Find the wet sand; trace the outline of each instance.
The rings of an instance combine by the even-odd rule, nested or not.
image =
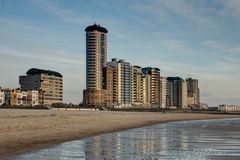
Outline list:
[[[121,112],[99,111],[83,111],[75,110],[77,111],[54,110],[22,110],[4,109],[0,109],[0,159],[4,159],[9,156],[30,151],[36,149],[41,148],[67,141],[95,135],[110,132],[122,130],[131,128],[135,128],[158,123],[173,121],[187,120],[210,119],[227,118],[240,117],[239,115],[228,115],[185,113],[168,113],[164,114],[160,113],[140,112]]]

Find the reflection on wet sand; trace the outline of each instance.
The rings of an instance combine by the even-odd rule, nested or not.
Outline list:
[[[62,159],[68,160],[77,159],[240,159],[240,119],[230,119],[226,120],[207,120],[199,121],[177,122],[172,122],[163,124],[155,125],[137,129],[133,129],[122,132],[116,132],[92,137],[80,140],[70,141],[54,147],[18,156],[14,159],[28,160],[29,159],[49,159],[53,160]]]

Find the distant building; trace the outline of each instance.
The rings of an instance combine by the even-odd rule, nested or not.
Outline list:
[[[103,90],[104,77],[103,76],[103,68],[106,66],[107,62],[107,29],[98,25],[94,24],[94,25],[89,26],[85,29],[86,33],[86,90],[83,91],[83,104],[89,106],[102,106],[105,102],[104,98],[106,96],[104,95],[106,91]]]
[[[110,68],[111,72],[112,73],[108,74],[112,76],[112,78],[109,78],[109,77],[105,75],[105,80],[109,82],[105,83],[108,84],[110,83],[110,85],[107,90],[108,90],[107,93],[108,92],[112,92],[112,97],[113,105],[120,105],[121,102],[120,102],[118,97],[119,93],[119,89],[118,85],[120,84],[119,82],[119,78],[118,74],[119,76],[118,67],[118,62],[116,58],[113,58],[112,61],[107,63],[107,67]],[[109,91],[109,88],[111,90]]]
[[[33,90],[29,91],[27,91],[27,105],[30,106],[34,106],[39,105],[39,91]]]
[[[166,102],[167,96],[167,78],[165,77],[160,77],[160,107],[162,108],[166,108],[167,104]]]
[[[22,91],[18,88],[16,89],[4,89],[5,95],[5,104],[9,106],[18,106],[23,105],[23,100],[27,99],[26,98],[26,96],[25,91],[23,94]]]
[[[229,105],[223,104],[218,106],[218,111],[223,112],[240,112],[240,105]]]
[[[187,101],[188,106],[200,106],[200,96],[199,92],[198,81],[197,79],[188,78],[186,79],[187,87],[187,99],[188,103]]]
[[[13,90],[9,89],[3,89],[4,95],[4,104],[9,106],[10,104],[11,106],[11,91]]]
[[[119,86],[118,93],[118,98],[120,103],[125,106],[130,106],[131,104],[131,85],[132,81],[131,70],[131,66],[129,62],[125,62],[124,60],[119,60],[118,63],[118,88]]]
[[[186,83],[182,78],[178,77],[168,77],[167,80],[167,106],[169,107],[186,108],[187,106],[187,88]]]
[[[206,103],[200,103],[200,108],[204,110],[207,110],[208,108],[208,104]]]
[[[4,91],[1,87],[0,90],[0,106],[2,106],[5,102],[5,96]]]
[[[104,75],[103,84],[103,90],[105,91],[104,96],[104,102],[105,106],[110,107],[112,107],[113,103],[113,99],[114,85],[115,85],[114,82],[115,79],[114,75],[114,71],[115,69],[111,66],[107,65],[107,66],[103,68],[103,77]]]
[[[145,92],[146,91],[150,91],[150,96],[149,93],[143,93],[148,96],[145,97],[146,98],[149,96],[151,97],[151,99],[150,104],[154,106],[158,106],[159,108],[160,102],[160,70],[159,68],[145,67],[147,68],[143,68],[142,71],[146,79],[145,82],[148,82],[144,85],[146,86],[144,87],[149,87],[148,85],[149,79],[147,78],[150,78],[150,86],[150,90],[149,89],[149,88],[146,88]],[[149,103],[148,101],[147,103]]]
[[[136,65],[131,67],[132,71],[131,70],[132,74],[132,85],[131,90],[132,88],[131,92],[132,104],[135,105],[141,105],[143,102],[143,74],[140,66],[136,66]]]
[[[10,106],[34,106],[38,105],[38,91],[22,91],[22,90],[18,88],[16,89],[5,89],[3,90],[5,94],[4,93],[5,105]]]
[[[143,96],[143,105],[146,107],[151,105],[152,90],[151,83],[151,75],[149,74],[144,74],[143,77],[143,81],[142,86],[143,84],[142,89],[143,87],[143,94],[142,92]]]
[[[19,77],[19,81],[21,89],[21,90],[26,91],[31,91],[35,90],[39,91],[39,94],[43,94],[38,96],[43,98],[42,99],[41,104],[45,104],[62,103],[63,95],[63,76],[59,73],[54,71],[39,69],[33,68],[29,70],[28,70],[26,74],[28,75],[21,76]],[[35,92],[32,93],[35,94]]]
[[[114,58],[111,63],[110,61],[107,65],[112,67],[113,69],[113,91],[114,102],[116,105],[120,105],[123,107],[130,107],[131,105],[131,95],[132,77],[131,66],[129,62],[125,62],[124,60],[119,60],[118,62],[116,58]]]

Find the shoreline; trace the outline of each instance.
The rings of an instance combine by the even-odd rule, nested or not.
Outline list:
[[[15,156],[14,155],[30,152],[38,149],[50,147],[67,141],[81,139],[97,135],[114,132],[128,130],[126,129],[140,128],[149,125],[177,121],[201,120],[210,119],[235,118],[240,118],[240,115],[225,115],[197,113],[167,113],[163,114],[158,112],[123,112],[101,111],[75,111],[45,110],[41,111],[37,110],[0,110],[0,118],[1,122],[0,127],[0,159],[7,159]]]

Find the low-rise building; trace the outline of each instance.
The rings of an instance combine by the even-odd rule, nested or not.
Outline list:
[[[33,90],[29,91],[27,91],[27,105],[30,106],[34,106],[39,105],[39,91]]]
[[[10,92],[10,96],[7,97],[10,98],[6,100],[10,102],[10,106],[19,106],[23,104],[22,101],[23,95],[20,89],[18,88],[16,89],[12,89]],[[24,95],[25,97],[25,94]]]
[[[16,89],[2,89],[2,90],[4,93],[3,97],[4,101],[4,104],[8,106],[34,106],[39,105],[39,91],[33,90],[26,91],[22,91],[22,90],[18,88]],[[1,91],[0,94],[1,96]]]
[[[0,106],[2,106],[5,102],[5,98],[4,91],[1,87],[0,90]]]
[[[25,75],[19,77],[19,82],[21,89],[25,91],[32,90],[37,90],[41,92],[41,97],[42,99],[41,104],[45,104],[62,103],[63,93],[63,77],[60,73],[53,71],[34,68],[33,68],[29,70],[28,70]]]
[[[218,111],[223,112],[240,112],[240,105],[229,105],[223,104],[218,106]]]

